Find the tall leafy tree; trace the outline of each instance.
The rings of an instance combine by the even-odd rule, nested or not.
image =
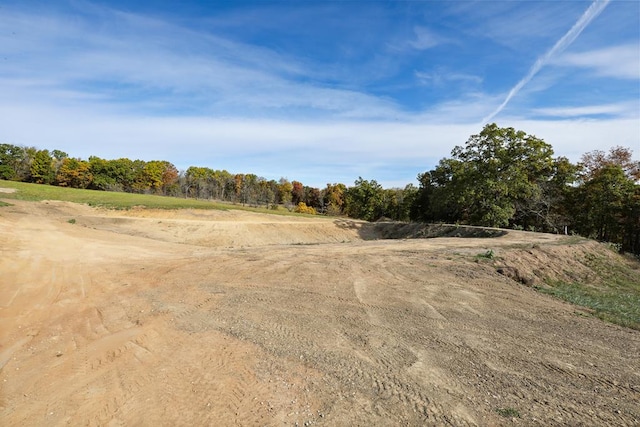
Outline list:
[[[185,173],[186,182],[185,195],[197,198],[207,198],[211,197],[210,186],[209,188],[208,181],[213,172],[210,168],[203,167],[190,166]]]
[[[581,164],[582,170],[581,177],[585,180],[592,178],[603,168],[607,166],[616,166],[620,167],[628,178],[636,182],[640,181],[640,161],[633,160],[632,152],[629,148],[618,146],[610,148],[608,154],[601,150],[595,150],[584,154],[581,158]]]
[[[304,202],[305,200],[305,191],[304,186],[301,182],[293,180],[291,184],[292,184],[292,203],[297,206],[300,202]]]
[[[342,214],[344,205],[344,199],[346,191],[347,190],[345,185],[341,183],[337,183],[331,184],[328,183],[325,189],[323,189],[322,193],[324,208],[326,214],[331,215],[338,215]]]
[[[279,181],[277,199],[279,203],[286,206],[291,205],[292,201],[292,193],[293,187],[291,183],[288,179],[282,177]]]
[[[638,186],[626,175],[624,170],[618,165],[610,164],[598,169],[591,178],[582,184],[576,192],[577,196],[574,200],[574,214],[578,231],[582,234],[599,240],[622,244],[626,239],[625,235],[637,233],[638,222],[640,221],[637,196]]]
[[[384,200],[384,191],[381,185],[374,180],[369,181],[359,177],[355,182],[354,186],[347,189],[345,195],[345,212],[348,216],[369,221],[377,220],[383,216],[385,207]]]
[[[542,198],[542,183],[550,177],[553,170],[553,151],[550,145],[536,137],[511,128],[501,128],[493,123],[485,126],[479,134],[471,136],[464,146],[456,146],[452,151],[452,158],[441,160],[436,169],[420,176],[421,189],[415,200],[421,204],[422,213],[413,213],[424,218],[451,221],[461,221],[479,225],[498,227],[510,225],[516,216],[518,207],[526,207]],[[528,221],[527,214],[522,213],[522,218]]]
[[[315,209],[316,211],[322,207],[322,195],[319,189],[314,187],[304,186],[304,201],[306,205]]]
[[[0,179],[9,180],[20,180],[24,178],[20,174],[22,168],[22,164],[25,159],[26,153],[24,148],[19,146],[8,144],[0,144]]]
[[[31,181],[40,184],[50,184],[54,178],[54,171],[51,154],[48,150],[37,150],[30,165],[30,171]]]

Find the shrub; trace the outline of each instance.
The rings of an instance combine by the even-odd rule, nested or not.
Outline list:
[[[316,209],[312,207],[308,206],[303,202],[299,202],[295,209],[294,210],[295,212],[300,213],[316,215]]]

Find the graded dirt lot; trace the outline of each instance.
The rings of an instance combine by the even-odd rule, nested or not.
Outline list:
[[[235,211],[106,211],[63,202],[11,202],[14,206],[0,207],[0,426],[108,425],[231,426],[327,425],[332,426],[514,425],[629,426],[640,424],[640,332],[602,322],[574,306],[559,301],[496,272],[497,262],[517,269],[527,282],[546,275],[582,274],[577,260],[587,252],[601,250],[596,243],[550,235],[516,232],[492,238],[376,239],[382,227],[344,220],[282,217]],[[494,261],[476,256],[492,250]]]

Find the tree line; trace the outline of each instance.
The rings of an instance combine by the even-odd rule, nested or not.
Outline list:
[[[420,185],[412,208],[411,219],[420,221],[459,223],[495,227],[504,227],[554,233],[574,233],[617,244],[622,250],[640,254],[640,162],[633,160],[631,149],[616,146],[607,153],[598,150],[583,154],[580,163],[574,164],[564,157],[554,157],[551,145],[536,137],[511,128],[500,128],[494,124],[489,124],[477,135],[471,136],[464,146],[456,146],[451,153],[451,157],[442,159],[435,168],[418,176]]]
[[[234,174],[227,171],[193,166],[181,172],[170,162],[159,160],[149,161],[122,159],[108,160],[93,156],[86,160],[72,157],[59,150],[51,151],[0,143],[0,179],[100,190],[117,191],[217,200],[253,206],[276,207],[281,206],[304,213],[348,216],[369,221],[385,218],[401,221],[442,222],[558,233],[574,233],[617,244],[622,250],[640,254],[640,162],[632,160],[632,150],[616,146],[607,153],[598,150],[584,154],[578,163],[574,164],[564,157],[555,157],[551,145],[525,132],[489,124],[477,135],[472,135],[464,146],[457,146],[431,170],[418,175],[419,186],[385,189],[374,180],[359,178],[349,187],[341,183],[328,184],[321,189],[286,179],[268,180],[253,174]]]

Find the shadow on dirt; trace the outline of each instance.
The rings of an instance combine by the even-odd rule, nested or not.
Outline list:
[[[371,223],[344,219],[340,219],[333,222],[341,229],[357,230],[360,237],[364,240],[391,239],[406,239],[448,237],[475,238],[494,238],[503,236],[507,234],[507,230],[483,227],[459,225],[415,223],[409,223],[390,221],[380,221]]]

